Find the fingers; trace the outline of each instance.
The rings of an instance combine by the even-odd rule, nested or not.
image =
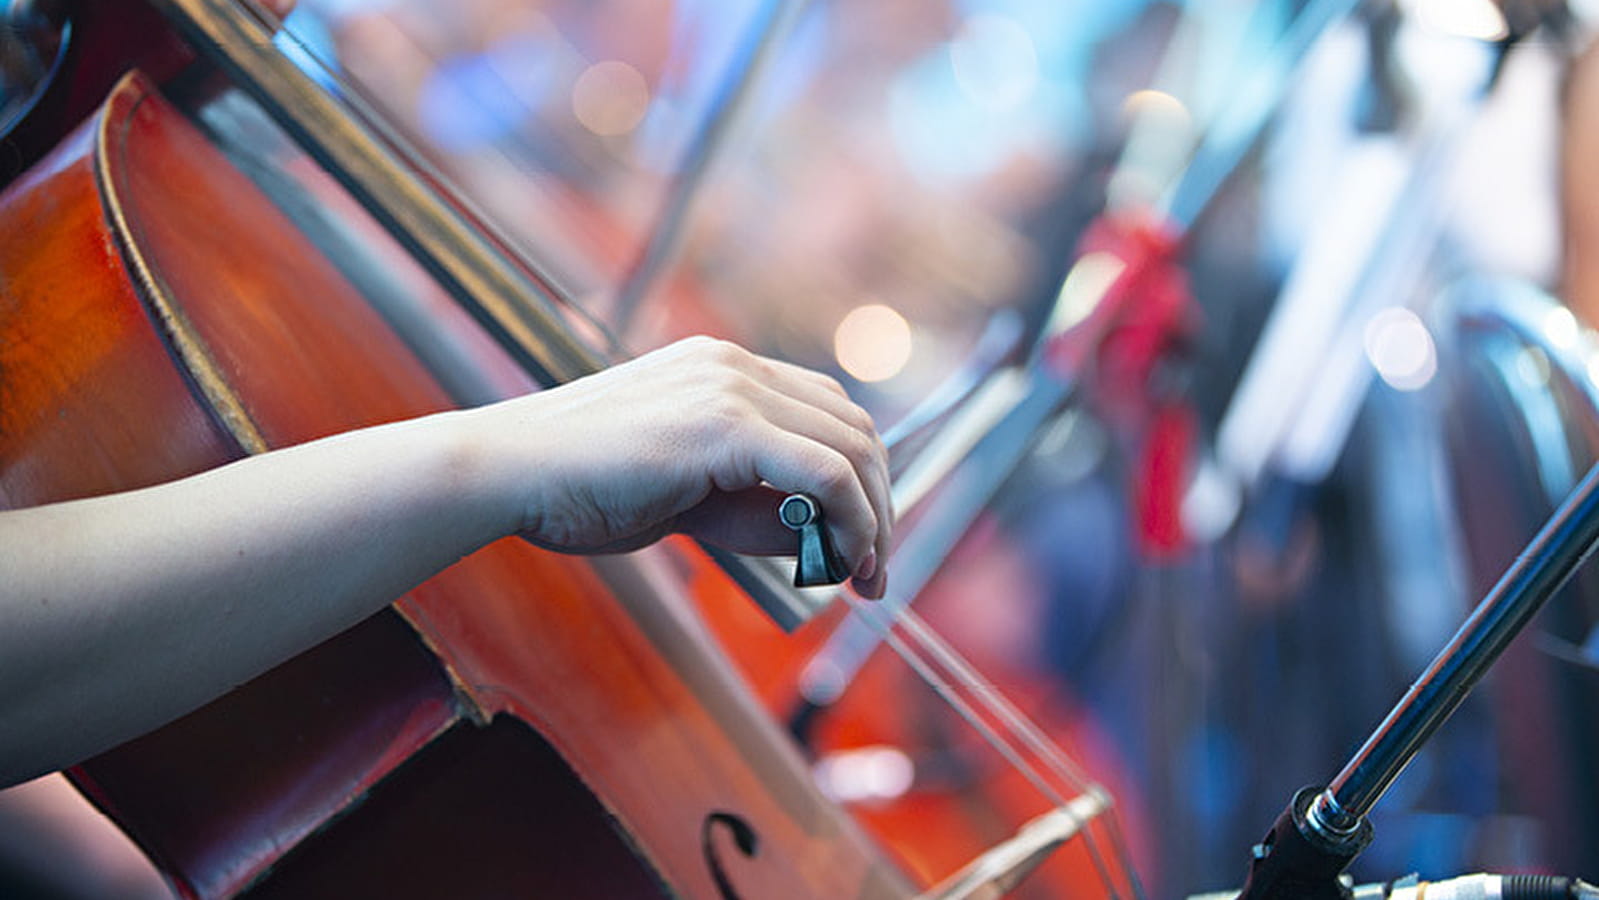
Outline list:
[[[887,465],[887,454],[870,415],[852,400],[836,380],[823,374],[786,362],[762,357],[731,344],[716,342],[729,354],[731,363],[749,374],[757,386],[774,392],[789,401],[788,411],[793,412],[803,405],[825,412],[859,437],[827,427],[813,416],[804,421],[789,420],[781,423],[841,451],[854,462],[868,488],[874,511],[887,532],[891,530],[894,519]],[[877,550],[886,554],[888,547],[886,543]]]
[[[845,422],[829,412],[767,387],[766,407],[771,422],[782,430],[805,437],[843,457],[850,465],[854,486],[864,492],[869,521],[859,523],[840,519],[844,511],[823,501],[823,507],[836,544],[850,562],[857,586],[864,597],[881,595],[880,562],[887,557],[893,522],[891,490],[884,447],[869,423],[865,429]],[[861,539],[860,550],[846,549],[855,547],[853,539]],[[860,535],[853,532],[863,527],[869,529]],[[787,489],[812,491],[802,486]]]
[[[868,493],[878,526],[869,554],[856,563],[854,585],[860,595],[876,599],[883,595],[887,577],[883,563],[888,557],[895,516],[886,449],[869,414],[851,400],[837,381],[825,375],[780,361],[763,360],[775,377],[771,384],[774,389],[788,391],[791,397],[825,411],[837,420],[865,438],[865,446],[854,445],[851,439],[844,438],[845,455],[854,462]],[[812,436],[827,441],[823,434],[807,432]]]
[[[708,338],[689,338],[577,382],[560,405],[574,416],[590,417],[603,405],[615,425],[618,438],[635,447],[622,479],[631,487],[599,517],[607,521],[668,521],[673,528],[743,552],[793,552],[795,538],[777,519],[778,492],[806,491],[822,504],[834,543],[851,570],[856,589],[865,597],[881,597],[894,517],[885,450],[869,415],[850,400],[835,380],[797,366],[761,357],[730,343]],[[578,467],[591,467],[607,454],[591,451]],[[650,509],[618,512],[629,503]],[[590,448],[622,445],[596,442]],[[617,528],[630,534],[641,528]]]
[[[835,379],[821,373],[790,363],[761,356],[730,342],[701,337],[683,340],[659,352],[684,356],[703,355],[711,364],[733,371],[742,372],[759,383],[827,411],[844,422],[863,431],[875,431],[872,420],[865,410],[855,404]]]
[[[760,357],[725,342],[695,340],[668,348],[668,352],[707,358],[715,367],[703,377],[720,380],[716,389],[722,403],[733,400],[746,414],[712,417],[713,427],[725,428],[728,420],[741,422],[741,434],[717,433],[713,438],[730,455],[714,479],[720,490],[734,494],[764,481],[784,492],[807,491],[822,503],[835,545],[850,566],[857,591],[868,598],[881,596],[885,583],[883,562],[888,556],[894,516],[885,450],[867,413],[851,401],[835,380],[796,366]],[[705,537],[711,529],[704,517],[694,516],[683,525]],[[772,521],[753,524],[763,534],[776,523],[775,502],[765,507],[764,515]],[[715,504],[733,512],[736,505],[723,500]],[[749,543],[755,535],[747,533],[739,543]],[[748,512],[747,501],[738,511]]]
[[[879,596],[880,570],[877,547],[879,535],[887,535],[853,462],[836,448],[769,423],[763,427],[765,434],[742,447],[752,455],[746,460],[734,460],[734,468],[753,472],[755,478],[785,493],[804,491],[814,497],[822,506],[833,542],[854,576],[853,581],[865,596]],[[759,522],[761,528],[780,527],[776,502],[766,505]],[[792,532],[786,542],[787,553],[794,551]],[[729,447],[736,453],[741,448]]]

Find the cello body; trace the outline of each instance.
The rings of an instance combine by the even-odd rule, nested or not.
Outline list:
[[[357,627],[166,727],[85,763],[71,774],[80,787],[144,848],[183,897],[226,896],[905,897],[914,891],[844,813],[816,790],[796,750],[721,655],[671,576],[668,550],[630,560],[582,561],[507,539],[463,560]],[[14,508],[134,488],[192,474],[248,454],[450,407],[449,396],[357,292],[147,79],[127,77],[92,118],[0,197],[0,506]]]

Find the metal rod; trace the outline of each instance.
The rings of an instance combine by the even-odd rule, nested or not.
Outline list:
[[[1359,4],[1359,0],[1312,0],[1304,6],[1266,60],[1237,86],[1237,91],[1227,109],[1212,122],[1202,143],[1196,148],[1188,168],[1160,204],[1171,220],[1185,230],[1191,228],[1258,142],[1270,120],[1287,97],[1295,68],[1330,26],[1351,13]]]
[[[1557,592],[1599,544],[1599,468],[1596,464],[1560,506],[1455,635],[1313,805],[1310,815],[1312,825],[1341,836],[1355,829],[1420,748],[1457,707],[1480,678],[1551,595]]]
[[[793,30],[807,4],[807,0],[767,0],[758,11],[684,157],[684,164],[670,184],[660,214],[632,268],[618,290],[613,320],[616,334],[624,338],[645,296],[654,287],[659,275],[678,249],[691,207],[710,168],[749,103],[750,97],[786,36]]]

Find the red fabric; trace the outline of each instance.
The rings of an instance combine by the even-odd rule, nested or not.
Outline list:
[[[1184,402],[1172,402],[1159,407],[1141,449],[1140,459],[1134,470],[1133,492],[1140,550],[1147,559],[1170,560],[1187,549],[1188,543],[1181,519],[1181,507],[1190,474],[1190,466],[1197,429],[1196,416]]]
[[[1181,353],[1198,331],[1199,314],[1179,259],[1183,241],[1173,228],[1144,214],[1122,213],[1103,216],[1087,229],[1079,247],[1079,260],[1092,254],[1110,254],[1125,266],[1088,317],[1052,341],[1046,357],[1063,377],[1084,378],[1093,407],[1132,451],[1130,495],[1136,521],[1138,545],[1148,558],[1163,559],[1179,553],[1188,546],[1181,522],[1181,504],[1188,480],[1198,421],[1182,396],[1155,375]]]

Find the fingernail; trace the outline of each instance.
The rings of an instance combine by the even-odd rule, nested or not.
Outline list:
[[[874,576],[877,570],[877,557],[875,548],[869,548],[856,570],[854,577],[863,582],[868,581]]]
[[[868,600],[881,600],[886,592],[886,573],[880,571],[872,578],[867,580],[855,579],[851,582],[857,594],[862,598]]]

